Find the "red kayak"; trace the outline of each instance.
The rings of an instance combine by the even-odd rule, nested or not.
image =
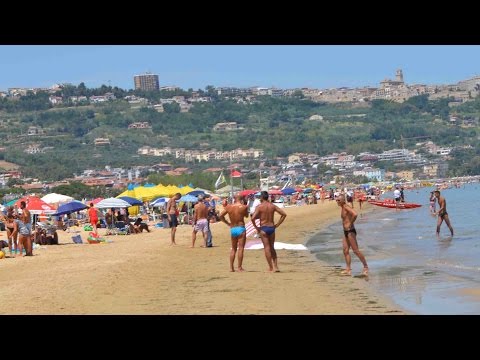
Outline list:
[[[403,203],[401,202],[397,204],[394,200],[390,199],[386,199],[384,200],[369,200],[368,203],[378,206],[383,207],[389,208],[408,209],[421,207],[422,205],[414,203]]]

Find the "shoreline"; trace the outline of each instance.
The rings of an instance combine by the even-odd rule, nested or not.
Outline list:
[[[304,244],[309,250],[311,256],[318,262],[325,266],[335,268],[344,268],[345,264],[344,259],[341,266],[334,265],[324,260],[319,260],[314,253],[310,249],[307,244],[315,237],[321,236],[322,231],[336,224],[339,224],[339,235],[338,250],[340,254],[342,251],[342,246],[340,238],[341,234],[341,221],[340,217],[331,219],[314,230],[311,233],[305,240]],[[398,310],[405,315],[415,315],[416,313],[409,310],[394,302],[392,298],[387,295],[382,293],[377,289],[367,284],[368,281],[361,281],[358,283],[365,287],[367,291],[381,299],[381,301]],[[369,214],[376,208],[366,202],[364,202],[362,210],[362,214]],[[351,252],[352,260],[352,268],[357,268],[360,263],[359,259]],[[356,205],[355,210],[358,210],[358,202]],[[357,280],[362,280],[362,278],[357,277]]]
[[[228,260],[230,249],[229,227],[222,223],[212,223],[214,248],[199,248],[203,240],[201,234],[197,234],[196,248],[191,249],[191,227],[185,224],[177,229],[177,246],[169,246],[170,230],[158,228],[149,233],[124,236],[120,235],[105,237],[113,243],[74,245],[70,237],[76,234],[59,231],[60,245],[43,247],[34,251],[34,257],[0,260],[0,297],[16,300],[0,310],[0,314],[221,314],[225,315],[246,314],[297,314],[310,315],[333,314],[407,314],[404,310],[376,293],[360,278],[339,276],[339,269],[320,261],[309,251],[277,250],[280,273],[268,274],[263,250],[245,250],[244,265],[246,273],[229,273]],[[288,217],[278,229],[276,241],[306,244],[311,237],[339,219],[339,209],[334,201],[286,209]],[[80,234],[85,243],[88,233],[82,230]],[[100,229],[99,234],[104,234],[106,229]]]

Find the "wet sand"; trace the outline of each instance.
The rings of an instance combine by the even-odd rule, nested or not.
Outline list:
[[[104,236],[112,243],[76,245],[70,238],[74,233],[59,231],[61,246],[46,246],[34,251],[34,256],[0,260],[0,296],[8,305],[0,308],[0,314],[404,314],[404,311],[385,298],[373,293],[365,279],[341,276],[340,269],[318,261],[309,251],[277,250],[280,273],[268,273],[263,250],[245,250],[244,267],[247,271],[243,273],[229,271],[230,236],[228,227],[222,223],[212,223],[214,248],[199,248],[203,241],[201,234],[197,234],[196,248],[191,249],[191,226],[185,225],[177,227],[177,246],[170,246],[170,229],[153,228],[152,232],[133,235]],[[276,241],[303,244],[323,227],[339,220],[340,210],[334,201],[321,204],[286,208],[287,219],[277,230]],[[81,231],[85,243],[88,232]],[[2,231],[0,239],[6,240],[6,233]],[[100,235],[105,234],[105,229],[99,229]],[[339,234],[339,252],[341,252],[341,243]]]

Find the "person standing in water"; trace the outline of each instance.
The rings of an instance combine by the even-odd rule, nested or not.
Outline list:
[[[344,234],[342,241],[343,243],[343,251],[346,263],[346,269],[341,272],[342,275],[351,275],[351,257],[349,253],[349,249],[351,248],[355,254],[360,260],[364,267],[362,273],[363,276],[368,276],[369,269],[365,257],[359,249],[356,237],[357,234],[354,225],[354,223],[357,217],[357,213],[351,207],[346,205],[345,196],[342,194],[336,199],[337,205],[341,207],[341,215]]]

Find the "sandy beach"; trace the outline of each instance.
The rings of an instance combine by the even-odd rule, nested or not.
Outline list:
[[[153,228],[152,232],[133,235],[105,236],[112,243],[76,245],[71,240],[73,233],[59,231],[61,245],[55,246],[44,246],[34,251],[34,257],[0,259],[0,297],[6,304],[0,310],[0,314],[311,314],[404,314],[405,312],[383,297],[373,293],[365,279],[341,276],[340,269],[317,261],[309,251],[277,250],[280,273],[268,273],[263,250],[245,250],[244,267],[247,273],[229,272],[230,235],[228,227],[222,223],[212,223],[214,248],[199,248],[203,241],[201,234],[197,234],[196,248],[190,249],[192,226],[184,225],[177,228],[177,246],[170,246],[170,229]],[[287,218],[277,231],[277,241],[289,243],[305,243],[309,237],[330,223],[339,221],[340,211],[336,203],[327,201],[323,204],[286,208]],[[354,273],[360,273],[361,265],[352,254]],[[82,230],[80,233],[85,243],[88,233]],[[341,234],[339,229],[339,252],[341,252]],[[6,240],[6,233],[2,231],[0,239]],[[105,229],[100,229],[99,234],[105,234]]]

